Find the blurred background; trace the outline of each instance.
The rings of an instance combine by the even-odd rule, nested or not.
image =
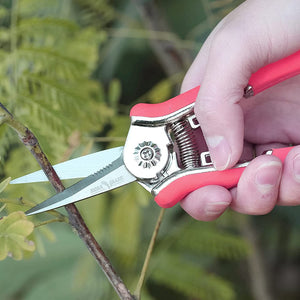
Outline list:
[[[0,0],[0,102],[4,105],[37,136],[43,149],[53,164],[78,156],[123,144],[130,124],[128,115],[131,107],[138,102],[158,103],[178,94],[181,82],[187,69],[209,33],[219,21],[243,1],[227,0],[131,0],[12,0]],[[291,300],[300,298],[300,230],[299,207],[277,207],[267,216],[247,217],[228,211],[218,221],[207,223],[195,221],[177,206],[166,211],[151,260],[141,299],[236,300]],[[24,251],[12,257],[2,257],[0,263],[0,300],[70,299],[103,300],[117,299],[115,292],[81,241],[66,223],[60,222],[55,215],[46,213],[28,218],[36,226],[29,239],[35,242],[35,251]],[[134,291],[153,229],[160,210],[149,194],[136,183],[109,193],[81,202],[78,206],[91,230],[130,290]],[[0,170],[2,179],[0,203],[1,217],[16,211],[24,211],[55,193],[48,183],[6,187],[5,178],[15,178],[39,168],[29,151],[19,142],[15,133],[5,125],[0,125]],[[0,226],[0,254],[3,234]]]

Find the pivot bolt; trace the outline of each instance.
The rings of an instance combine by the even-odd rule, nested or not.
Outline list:
[[[148,168],[149,169],[157,165],[157,164],[160,160],[161,156],[161,151],[158,146],[154,143],[150,141],[145,141],[137,145],[134,152],[135,159],[138,165],[144,168]]]
[[[142,149],[140,153],[141,158],[144,160],[148,161],[152,159],[154,155],[154,153],[153,149],[149,147],[146,147]]]

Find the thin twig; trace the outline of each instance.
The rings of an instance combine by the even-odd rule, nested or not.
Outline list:
[[[66,222],[66,220],[62,218],[54,218],[56,219],[52,219],[44,221],[34,224],[34,226],[35,228],[46,225],[53,223],[60,222]]]
[[[271,292],[269,281],[266,270],[265,263],[261,249],[258,242],[257,234],[254,227],[251,222],[249,216],[237,215],[237,220],[239,224],[240,230],[243,235],[247,240],[251,246],[251,254],[247,257],[249,274],[250,278],[250,283],[253,299],[258,300],[270,300],[274,299]]]
[[[139,300],[141,296],[141,292],[143,284],[145,280],[146,272],[147,272],[150,260],[153,250],[154,246],[158,233],[160,226],[165,212],[165,208],[161,208],[160,213],[157,220],[151,239],[149,244],[144,262],[144,264],[139,278],[136,289],[134,293],[135,297]]]
[[[94,257],[104,272],[119,296],[123,300],[134,300],[135,298],[130,293],[121,279],[112,266],[109,260],[100,246],[86,225],[81,215],[74,204],[70,204],[65,207],[69,215],[69,224],[75,229],[79,236],[83,241],[90,252]],[[21,123],[15,119],[9,111],[0,103],[0,124],[5,123],[15,130],[23,144],[29,149],[45,173],[49,181],[58,193],[64,191],[64,186],[40,146],[37,139],[31,131]]]
[[[189,50],[193,51],[199,49],[200,45],[196,41],[190,40],[183,40],[178,38],[173,32],[167,31],[154,31],[154,32],[149,29],[131,28],[122,27],[117,29],[111,29],[108,31],[108,35],[116,38],[139,39],[144,39],[153,40],[153,39],[164,42],[173,43],[177,49]]]

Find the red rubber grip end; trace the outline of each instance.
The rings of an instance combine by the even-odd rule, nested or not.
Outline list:
[[[217,185],[222,186],[228,189],[236,186],[238,182],[241,175],[245,169],[245,167],[241,167],[239,168],[234,168],[222,171],[215,171],[200,173],[192,174],[183,176],[172,182],[167,186],[159,192],[159,194],[154,198],[158,205],[165,208],[169,208],[175,205],[180,201],[185,198],[188,194],[197,189],[209,185]],[[294,147],[285,147],[287,148],[273,149],[272,151],[272,155],[277,156],[283,163],[289,151]]]
[[[260,69],[255,73],[251,77],[248,84],[252,87],[254,94],[255,95],[283,81],[300,74],[300,50],[287,57],[275,62],[268,65]]]
[[[171,183],[166,187],[162,190],[159,193],[155,198],[155,200],[160,207],[169,208],[175,205],[181,200],[186,197],[189,193],[199,188],[209,185],[220,185],[228,189],[236,186],[241,175],[245,168],[246,167],[241,167],[243,168],[238,168],[221,171],[216,171],[187,175],[177,179]]]
[[[149,117],[162,117],[168,115],[177,111],[195,102],[199,91],[200,86],[196,87],[184,93],[179,95],[164,102],[155,104],[151,104],[141,103],[134,106],[133,107],[130,112],[130,116]]]

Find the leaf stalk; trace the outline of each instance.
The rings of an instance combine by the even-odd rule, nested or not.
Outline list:
[[[142,287],[144,283],[150,260],[154,247],[155,243],[163,217],[165,212],[165,208],[161,208],[152,236],[149,244],[144,262],[139,279],[134,294],[137,300],[141,300],[141,293]]]

